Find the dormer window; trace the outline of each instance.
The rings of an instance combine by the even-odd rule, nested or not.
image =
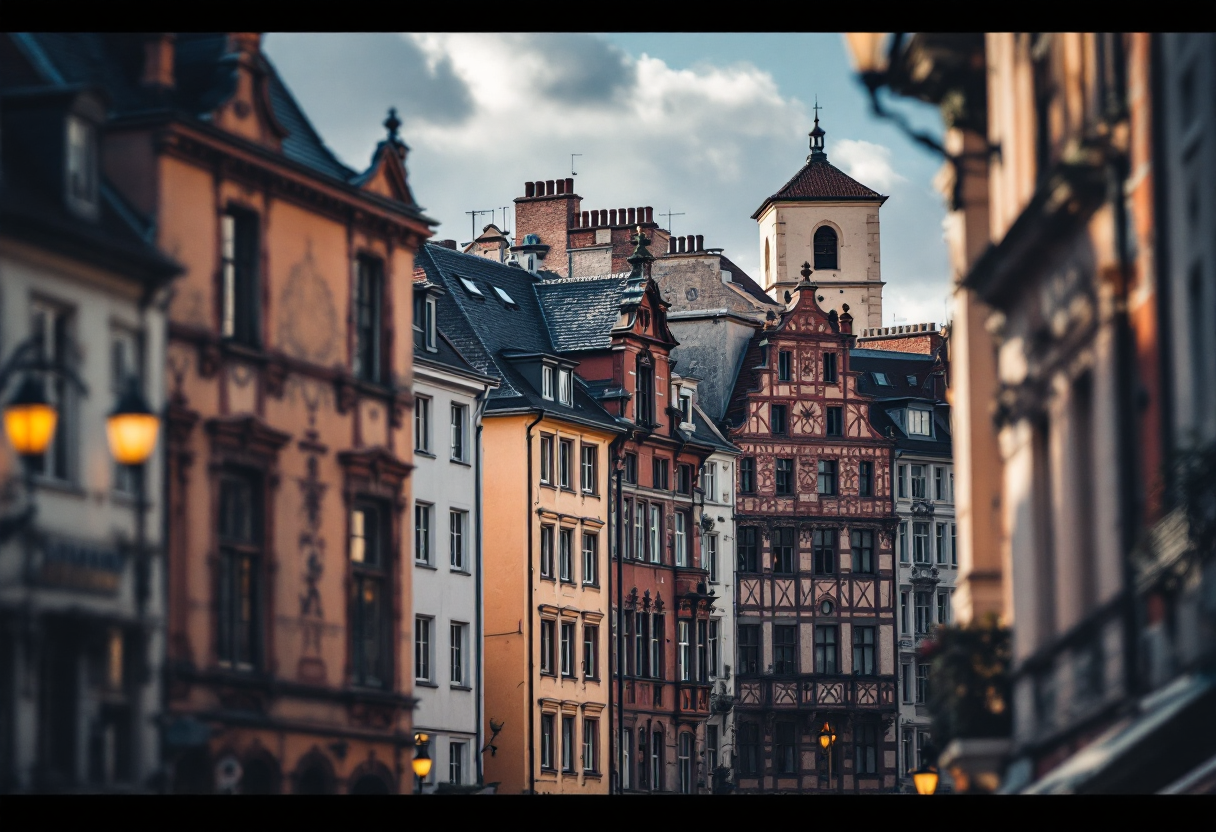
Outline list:
[[[468,293],[480,299],[484,299],[484,295],[471,279],[463,277],[459,277],[460,282]]]
[[[873,372],[872,375],[876,385],[888,387],[892,386],[890,381],[884,372]]]
[[[572,402],[572,386],[571,371],[566,369],[562,369],[558,371],[558,401],[563,404],[569,406]]]
[[[66,178],[67,200],[74,209],[86,213],[95,214],[98,202],[97,145],[96,128],[89,122],[75,115],[69,115],[67,119]]]
[[[681,390],[678,396],[678,405],[681,416],[682,423],[692,423],[691,412],[691,404],[692,400],[690,394]]]
[[[514,308],[518,308],[518,304],[513,299],[504,289],[494,286],[493,289],[503,303],[509,307]]]
[[[542,398],[549,400],[553,400],[554,396],[554,376],[555,368],[548,366],[542,366]]]
[[[425,348],[430,351],[436,351],[436,303],[434,299],[430,298],[425,300],[424,309],[424,321],[423,325],[424,341]]]
[[[907,412],[906,420],[907,424],[907,433],[910,435],[931,436],[931,415],[929,411],[909,408]]]

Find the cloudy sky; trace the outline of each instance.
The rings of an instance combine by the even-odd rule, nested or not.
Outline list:
[[[576,188],[585,210],[643,205],[682,214],[671,219],[674,234],[702,234],[708,247],[719,247],[754,278],[759,276],[759,241],[752,212],[804,164],[816,95],[829,161],[863,183],[891,197],[881,210],[885,324],[944,320],[949,279],[942,229],[943,201],[930,185],[942,161],[907,139],[896,127],[871,115],[866,94],[853,77],[840,34],[324,34],[269,34],[264,47],[326,142],[347,165],[363,170],[384,131],[381,123],[389,106],[397,107],[411,152],[407,162],[415,197],[439,224],[435,237],[471,240],[471,210],[496,209],[495,221],[514,229],[511,207],[526,181],[570,177],[573,152]],[[918,125],[940,132],[935,111],[902,103]],[[491,218],[477,217],[478,230]]]

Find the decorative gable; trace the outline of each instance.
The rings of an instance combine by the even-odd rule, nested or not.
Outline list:
[[[269,87],[270,73],[260,47],[261,33],[229,33],[228,38],[228,53],[222,61],[231,65],[234,76],[234,91],[212,112],[211,119],[216,126],[230,133],[268,147],[277,152],[281,150],[282,141],[289,133],[275,116],[271,102]]]
[[[408,176],[404,162],[410,148],[399,138],[398,131],[401,123],[394,108],[390,108],[387,118],[383,123],[388,132],[387,138],[379,143],[374,153],[369,167],[354,183],[364,190],[409,205],[414,205],[415,201],[407,181]]]

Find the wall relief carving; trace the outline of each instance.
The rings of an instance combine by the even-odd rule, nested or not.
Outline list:
[[[338,318],[334,299],[329,287],[321,275],[313,257],[310,238],[302,259],[292,267],[279,299],[278,343],[283,352],[293,357],[324,366],[339,360],[337,346]]]

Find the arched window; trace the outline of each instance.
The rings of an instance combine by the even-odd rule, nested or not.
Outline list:
[[[814,266],[815,270],[824,269],[838,270],[838,239],[835,230],[828,226],[822,226],[814,233]]]
[[[654,421],[654,379],[653,368],[649,354],[644,353],[638,356],[636,371],[635,412],[635,421],[641,425],[651,425]]]
[[[766,280],[766,284],[771,282],[770,253],[770,247],[769,240],[765,238],[764,251],[764,272]]]

